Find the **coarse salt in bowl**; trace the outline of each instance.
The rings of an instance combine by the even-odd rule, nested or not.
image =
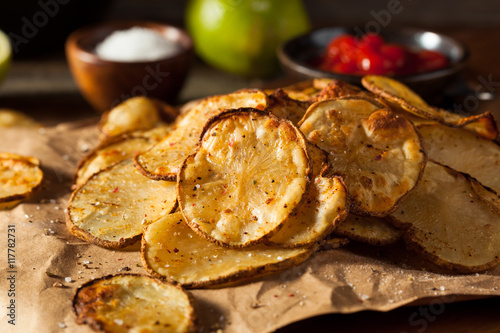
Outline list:
[[[136,26],[129,29],[114,31],[100,43],[96,47],[95,53],[101,58],[109,61],[130,62],[153,61],[174,55],[180,51],[180,46],[176,43],[166,38],[155,30]]]

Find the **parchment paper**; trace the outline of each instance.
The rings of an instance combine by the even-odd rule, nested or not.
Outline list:
[[[120,272],[146,273],[140,262],[139,245],[120,251],[113,251],[86,244],[66,232],[64,211],[71,192],[70,187],[76,164],[85,153],[98,142],[94,121],[83,123],[70,123],[43,129],[0,129],[0,151],[34,156],[40,159],[46,178],[42,189],[29,200],[10,210],[0,212],[0,267],[2,274],[0,281],[0,332],[92,332],[88,327],[75,325],[75,317],[71,310],[71,298],[76,288],[89,279]],[[480,274],[452,275],[441,273],[404,250],[403,246],[388,248],[380,248],[351,244],[342,249],[319,252],[300,266],[238,286],[218,289],[192,291],[200,306],[202,332],[215,332],[220,329],[226,332],[268,332],[298,320],[326,313],[349,313],[368,309],[387,311],[419,299],[437,296],[439,302],[454,302],[458,295],[500,295],[500,267]],[[7,260],[7,225],[15,225],[15,297],[9,296],[10,282],[7,278],[11,275]],[[15,298],[15,326],[9,324],[7,305]],[[55,282],[66,287],[54,287]],[[71,278],[71,282],[66,282],[64,278]]]

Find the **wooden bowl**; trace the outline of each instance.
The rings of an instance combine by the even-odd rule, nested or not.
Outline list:
[[[98,24],[82,28],[72,33],[66,41],[66,55],[70,69],[83,96],[96,110],[103,112],[112,108],[121,102],[131,97],[141,95],[160,99],[174,104],[186,78],[193,58],[193,43],[190,37],[184,30],[168,25],[159,23],[139,21],[117,21]],[[120,62],[101,59],[95,52],[95,46],[114,31],[128,29],[137,26],[152,29],[180,45],[180,51],[172,56],[153,61],[129,62]]]

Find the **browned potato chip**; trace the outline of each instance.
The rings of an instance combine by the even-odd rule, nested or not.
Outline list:
[[[440,163],[448,166],[458,171],[466,173],[472,176],[484,185],[491,188],[498,194],[500,194],[500,146],[495,142],[484,139],[477,135],[471,132],[447,127],[439,124],[433,125],[421,125],[418,128],[424,139],[429,158]]]
[[[0,128],[17,127],[39,127],[42,126],[33,119],[22,112],[8,109],[0,109]]]
[[[252,107],[262,109],[266,108],[268,104],[268,98],[261,90],[245,90],[230,94],[206,98],[177,119],[174,130],[160,142],[147,151],[138,155],[134,158],[134,162],[137,168],[149,178],[160,180],[175,180],[180,167],[187,156],[193,153],[196,148],[205,123],[211,118],[219,114],[226,109],[235,109],[241,107]]]
[[[167,181],[154,181],[142,175],[133,165],[130,159],[116,164],[94,175],[85,183],[73,193],[69,203],[68,211],[67,226],[70,232],[75,236],[81,239],[106,248],[122,248],[132,244],[139,240],[143,231],[144,227],[174,210],[176,206],[175,189],[175,183]]]
[[[498,132],[497,123],[491,112],[486,112],[480,115],[470,116],[467,117],[428,105],[423,99],[401,82],[395,80],[388,77],[373,75],[363,77],[362,82],[363,86],[374,93],[379,95],[390,102],[395,104],[406,111],[426,119],[434,120],[451,127],[461,127],[478,134],[487,139],[492,140],[498,137]]]
[[[41,185],[43,178],[43,173],[39,166],[39,160],[33,157],[27,157],[15,154],[7,153],[0,153],[0,209],[6,209],[11,208],[16,205],[22,200],[28,197]]]
[[[280,118],[287,119],[291,121],[295,126],[301,120],[311,103],[297,100],[291,98],[283,89],[278,89],[269,96],[269,105],[267,110]]]
[[[409,247],[422,254],[437,265],[463,273],[477,272],[488,269],[500,263],[500,212],[485,201],[472,185],[475,181],[468,177],[444,166],[429,161],[427,165],[421,182],[417,188],[400,206],[392,216],[396,225],[407,229],[404,238]],[[476,182],[475,186],[481,186]]]
[[[133,332],[166,333],[196,332],[198,327],[197,305],[193,297],[182,288],[145,275],[122,274],[118,275],[110,275],[87,282],[78,288],[73,298],[72,305],[78,324],[88,324],[94,331],[110,333]]]
[[[201,238],[186,225],[180,213],[174,213],[166,216],[149,226],[144,233],[142,241],[142,262],[150,274],[180,283],[185,287],[194,288],[206,287],[234,282],[240,282],[285,269],[301,263],[313,254],[316,247],[303,247],[288,249],[261,245],[240,249],[231,249],[225,248]]]
[[[310,107],[299,125],[306,138],[328,152],[331,166],[333,171],[345,176],[351,200],[351,211],[356,214],[382,217],[390,214],[416,185],[422,174],[426,161],[426,157],[419,135],[411,123],[403,117],[385,109],[378,103],[361,97],[346,97],[338,99],[318,102]]]
[[[123,102],[108,112],[104,114],[99,125],[100,132],[106,137],[114,137],[123,134],[139,130],[148,130],[162,124],[162,116],[172,121],[178,115],[178,111],[174,108],[160,101],[141,96],[131,98]]]
[[[366,217],[356,216],[350,213],[345,220],[337,225],[335,229],[336,234],[350,238],[350,239],[376,246],[383,246],[392,244],[401,239],[403,232],[389,224],[387,218]]]
[[[328,156],[324,151],[311,144],[308,144],[308,151],[313,169],[311,184],[305,202],[292,214],[288,218],[284,223],[283,228],[275,235],[269,239],[269,243],[285,247],[293,247],[306,245],[314,243],[322,239],[332,231],[335,225],[342,221],[347,214],[348,206],[348,198],[347,189],[343,181],[340,177],[332,176],[324,176],[328,169]]]
[[[223,245],[234,247],[250,246],[258,242],[265,236],[271,236],[279,230],[288,216],[300,205],[307,194],[311,173],[305,140],[299,130],[289,122],[258,110],[247,108],[225,112],[214,118],[208,123],[202,135],[201,143],[197,152],[187,158],[181,168],[177,188],[179,206],[189,226],[208,239]]]
[[[315,97],[314,101],[319,101],[338,98],[340,97],[360,95],[368,95],[368,92],[364,91],[357,87],[347,83],[347,82],[339,80],[331,80],[331,82],[327,84],[324,88],[319,91]]]

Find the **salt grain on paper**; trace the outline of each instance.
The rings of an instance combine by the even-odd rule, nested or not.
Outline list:
[[[100,58],[111,61],[126,62],[154,61],[171,56],[179,51],[179,45],[173,41],[169,40],[163,35],[151,29],[140,27],[135,27],[125,30],[115,31],[96,46],[96,53]]]
[[[72,281],[71,277],[65,277],[65,281],[68,283]]]

